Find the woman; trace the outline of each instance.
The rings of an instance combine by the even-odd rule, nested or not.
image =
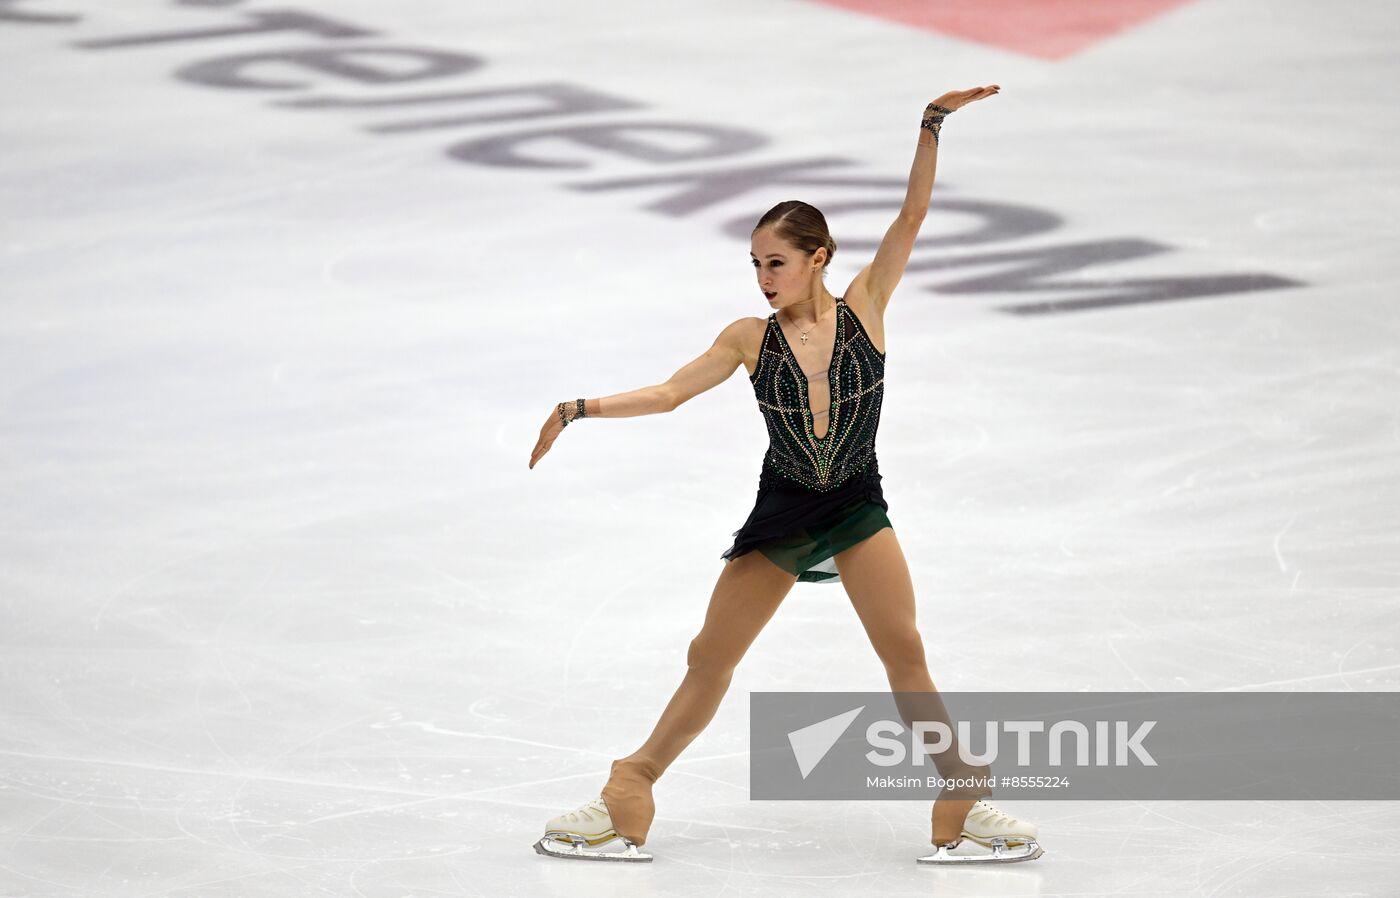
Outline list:
[[[998,85],[946,93],[926,107],[904,205],[871,262],[838,298],[830,294],[822,279],[837,247],[820,212],[804,202],[785,201],[764,214],[752,232],[751,251],[759,285],[774,312],[766,318],[743,318],[726,327],[709,350],[662,384],[608,397],[560,403],[545,422],[529,463],[531,470],[569,423],[580,417],[625,417],[671,411],[726,379],[743,363],[770,431],[756,505],[728,551],[699,635],[689,644],[687,673],[648,740],[633,754],[615,761],[599,798],[551,821],[535,850],[550,856],[650,860],[651,855],[640,852],[654,815],[652,784],[713,717],[742,656],[796,581],[842,582],[886,670],[893,693],[923,693],[939,706],[915,621],[915,600],[908,568],[886,512],[874,446],[883,391],[885,310],[905,267],[927,208],[934,178],[939,131],[944,117],[964,105],[997,94]],[[1014,820],[964,792],[950,796],[946,789],[934,804],[932,841],[939,849],[927,862],[956,859],[945,851],[966,837],[993,847],[996,860],[1022,860],[1039,855],[1034,826]],[[596,851],[593,846],[621,838],[623,852]],[[1020,854],[1003,854],[1005,845],[1022,847]]]

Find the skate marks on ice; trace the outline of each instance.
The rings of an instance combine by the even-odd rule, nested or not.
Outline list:
[[[969,119],[944,156],[921,251],[930,264],[898,297],[906,400],[887,425],[903,530],[950,685],[1005,689],[1010,668],[1062,688],[1400,689],[1386,609],[1398,581],[1386,486],[1394,481],[1394,214],[1395,157],[1360,85],[1394,81],[1396,20],[1384,3],[1319,18],[1306,3],[1196,3],[1055,68],[811,3],[717,7],[686,20],[684,54],[664,27],[612,54],[616,22],[585,5],[553,4],[544,30],[536,6],[294,2],[304,15],[345,16],[383,31],[373,42],[254,32],[93,51],[71,40],[252,23],[250,3],[206,15],[188,3],[0,0],[7,17],[75,21],[69,26],[0,24],[0,43],[23,73],[0,87],[15,139],[0,160],[7,189],[5,369],[0,652],[0,894],[590,895],[610,875],[523,854],[545,819],[588,795],[652,710],[612,682],[673,681],[716,537],[742,501],[719,443],[676,436],[746,414],[718,391],[672,420],[614,421],[579,431],[566,477],[549,488],[508,475],[533,407],[669,366],[712,314],[750,314],[744,277],[693,267],[699,244],[742,249],[720,221],[751,216],[769,186],[793,189],[831,214],[846,266],[868,257],[908,162],[900,91],[868,92],[919,59],[1007,67],[1007,114]],[[746,784],[739,760],[691,780],[673,766],[648,844],[660,862],[632,867],[633,894],[1044,896],[1393,896],[1400,858],[1375,849],[1400,823],[1400,807],[1362,802],[1040,804],[1029,810],[1050,846],[1037,864],[937,866],[910,863],[927,845],[927,808],[915,802],[759,804],[714,787]],[[385,55],[334,56],[337,46],[428,42],[486,58],[476,90],[461,137],[594,134],[594,144],[520,145],[532,157],[603,165],[617,189],[578,191],[563,172],[434,161],[459,133],[356,135],[431,98]],[[661,217],[651,208],[715,166],[680,160],[674,170],[627,158],[618,121],[745,124],[747,96],[768,120],[774,160],[848,155],[862,167],[770,182],[728,205]],[[1103,278],[1277,271],[1309,288],[983,322],[975,310],[1054,282],[1053,264]],[[754,689],[881,675],[850,612],[795,597],[740,671]],[[170,83],[180,66],[217,58],[255,78],[295,78],[343,107],[276,109],[267,94]],[[499,89],[596,81],[652,105],[631,120],[571,107],[527,109]],[[807,79],[768,79],[772,100],[754,95],[732,13],[760,33],[802,32],[764,48],[773,72],[846,58]],[[979,227],[1048,208],[1064,220],[1019,251],[975,256]],[[1022,620],[947,637],[943,611],[969,600],[1022,602]],[[659,433],[694,484],[632,478]],[[643,538],[659,557],[687,551],[676,571],[615,564]],[[662,296],[662,277],[686,271],[693,293]],[[1307,125],[1273,115],[1284,96],[1308,110]],[[621,650],[595,666],[587,647],[603,635]],[[745,721],[721,716],[703,738],[744,732]],[[1241,77],[1202,88],[1222,61]],[[405,708],[402,725],[377,727],[385,708]],[[1169,66],[1188,45],[1201,66]],[[1125,291],[1101,279],[1076,290]],[[830,112],[813,133],[807,108]],[[632,321],[626,342],[605,331]]]

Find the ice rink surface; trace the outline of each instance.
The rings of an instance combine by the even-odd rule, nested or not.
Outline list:
[[[738,375],[669,415],[578,422],[531,471],[526,460],[554,403],[662,383],[736,318],[769,313],[747,257],[751,225],[776,202],[801,198],[824,210],[839,245],[826,284],[837,295],[868,260],[902,199],[924,105],[947,90],[998,82],[1001,94],[957,112],[944,125],[931,211],[886,319],[889,365],[879,451],[890,515],[914,576],[931,671],[942,690],[1394,690],[1400,687],[1400,103],[1400,14],[1385,2],[715,2],[197,2],[0,0],[0,399],[0,896],[1204,896],[1400,895],[1396,802],[1006,802],[1006,809],[1039,824],[1045,858],[996,870],[917,867],[929,841],[926,802],[752,801],[748,798],[749,691],[885,689],[884,673],[839,585],[798,584],[740,666],[719,715],[657,785],[652,865],[561,863],[530,851],[546,820],[597,795],[612,760],[638,747],[678,683],[727,546],[750,510],[767,437],[748,384]]]

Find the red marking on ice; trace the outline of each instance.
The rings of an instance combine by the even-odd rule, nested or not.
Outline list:
[[[1062,59],[1107,38],[1193,0],[921,0],[817,0],[826,4],[1050,60]]]

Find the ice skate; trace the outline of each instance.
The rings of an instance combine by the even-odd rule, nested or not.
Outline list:
[[[550,857],[637,862],[653,861],[653,855],[640,851],[637,844],[616,832],[605,802],[600,796],[575,810],[551,819],[546,825],[546,833],[533,846],[537,853]],[[598,846],[617,843],[605,849]]]
[[[1038,831],[1036,825],[1018,820],[998,810],[980,799],[968,813],[959,840],[937,847],[934,853],[918,857],[916,862],[923,864],[1000,863],[1032,860],[1044,854],[1037,841]],[[965,839],[978,847],[960,847]]]

